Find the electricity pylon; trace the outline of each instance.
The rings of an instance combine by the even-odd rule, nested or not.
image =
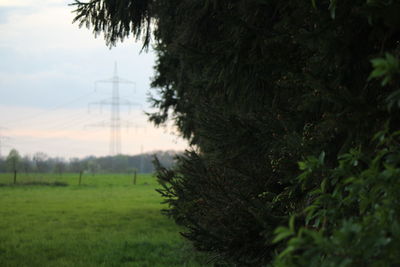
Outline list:
[[[96,124],[88,125],[86,126],[97,127],[110,127],[110,132],[109,151],[110,155],[116,155],[121,154],[121,126],[127,127],[131,127],[133,126],[130,122],[126,121],[122,121],[120,115],[120,106],[125,105],[130,107],[134,105],[141,106],[140,104],[129,101],[130,100],[121,99],[119,93],[119,84],[126,84],[135,85],[135,83],[131,81],[118,77],[117,63],[115,63],[114,70],[114,74],[112,78],[107,80],[100,80],[95,82],[97,88],[98,83],[112,83],[112,97],[101,101],[96,103],[90,103],[93,105],[109,105],[111,108],[111,116],[109,121],[100,122]]]

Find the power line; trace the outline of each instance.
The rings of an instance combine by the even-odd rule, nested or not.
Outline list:
[[[1,131],[0,134],[0,158],[2,158],[2,149],[6,146],[8,146],[4,144],[4,142],[10,140],[10,137],[9,137],[2,135]],[[0,130],[5,129],[7,128],[1,127],[0,126]]]
[[[2,123],[5,125],[9,125],[11,124],[23,122],[40,117],[47,114],[51,111],[53,111],[67,106],[91,95],[95,93],[96,92],[91,92],[84,95],[78,97],[74,99],[59,105],[53,107],[47,110],[31,115],[25,116],[27,117],[22,117],[8,121]]]

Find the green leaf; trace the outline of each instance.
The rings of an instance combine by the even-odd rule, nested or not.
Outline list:
[[[277,243],[293,235],[293,234],[290,230],[286,228],[287,230],[287,231],[279,233],[280,234],[276,235],[272,242],[273,243]]]
[[[398,59],[390,53],[386,53],[384,58],[376,58],[371,60],[371,65],[372,63],[373,70],[370,74],[368,80],[370,80],[374,78],[380,78],[382,79],[381,84],[383,87],[392,81],[394,76],[399,74],[400,72],[400,63]]]
[[[307,212],[312,212],[319,207],[317,206],[319,205],[311,205],[307,207],[304,209],[304,212],[309,213]]]
[[[331,0],[330,3],[329,8],[332,20],[333,19],[335,19],[336,13],[336,0]]]
[[[292,232],[296,231],[295,230],[295,215],[292,215],[290,218],[289,223],[289,227]]]
[[[356,181],[356,178],[354,177],[348,177],[350,178],[346,178],[343,182],[344,184],[348,184],[352,183]]]
[[[324,164],[325,155],[326,155],[324,151],[322,151],[319,156],[318,160],[321,166],[322,165]]]
[[[309,193],[311,197],[312,196],[319,195],[322,193],[323,193],[321,189],[319,188],[318,188],[314,190]]]
[[[306,162],[301,162],[303,161],[299,162],[298,161],[298,165],[300,170],[306,170],[307,169],[307,165]]]
[[[321,183],[321,191],[324,192],[326,191],[326,185],[328,180],[327,179],[326,177],[324,180],[323,178],[323,181]]]
[[[292,246],[288,246],[286,249],[281,252],[278,256],[278,258],[282,258],[286,256],[287,254],[291,253],[291,252],[296,250],[296,247]]]

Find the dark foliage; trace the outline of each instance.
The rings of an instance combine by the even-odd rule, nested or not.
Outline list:
[[[74,22],[79,22],[80,27],[84,26],[88,27],[93,26],[93,31],[96,36],[101,33],[105,34],[105,39],[108,45],[112,46],[119,40],[123,40],[131,35],[137,38],[143,37],[144,45],[145,49],[150,41],[151,20],[151,16],[149,7],[152,0],[142,0],[138,1],[132,0],[93,0],[86,2],[76,0],[71,5],[76,7],[75,13],[79,14],[75,17]]]
[[[150,15],[155,23],[154,36],[157,55],[156,73],[152,85],[160,96],[150,99],[159,112],[150,115],[150,120],[159,125],[172,118],[183,136],[189,140],[193,147],[178,159],[177,165],[171,169],[166,169],[156,162],[159,180],[163,187],[160,191],[169,205],[167,213],[186,229],[184,234],[198,249],[215,253],[222,261],[258,267],[273,262],[278,265],[309,266],[360,266],[369,261],[386,266],[399,264],[391,254],[399,241],[398,236],[387,230],[378,235],[370,235],[371,241],[390,236],[393,241],[388,251],[371,256],[369,250],[360,250],[357,255],[328,249],[328,245],[305,239],[306,234],[319,237],[332,247],[356,247],[356,243],[345,243],[345,239],[334,239],[344,226],[353,229],[355,240],[364,240],[362,234],[366,231],[364,218],[380,216],[373,205],[367,205],[367,211],[357,213],[361,196],[348,191],[346,179],[355,175],[367,188],[388,168],[397,168],[397,164],[388,165],[383,158],[380,166],[371,176],[360,175],[372,167],[381,150],[370,138],[386,126],[386,133],[394,133],[398,129],[400,94],[397,87],[400,69],[399,56],[400,1],[369,0],[343,1],[326,0],[288,1],[270,0],[229,1],[203,0],[199,1],[177,0],[143,2],[146,8],[139,17]],[[356,149],[367,160],[354,170],[349,167],[344,168],[339,176],[332,175],[339,166],[346,165],[342,159]],[[376,198],[364,196],[375,203],[396,203],[395,194],[386,194],[382,186]],[[342,195],[328,205],[319,206],[321,186],[324,193]],[[385,204],[390,220],[398,220],[398,212],[393,205]],[[108,11],[108,6],[92,6],[91,15]],[[141,25],[135,22],[138,16],[121,18],[119,23]],[[78,4],[78,19],[88,22],[87,15],[79,10],[84,4]],[[348,207],[343,202],[348,195],[353,196]],[[389,240],[377,245],[383,251]],[[375,229],[388,227],[387,223],[378,224]],[[104,28],[107,37],[115,31]],[[354,222],[356,226],[349,226],[345,221]],[[328,183],[332,191],[324,191]],[[334,261],[335,255],[344,261]],[[390,146],[396,154],[398,147]],[[290,220],[289,228],[282,227]],[[325,214],[335,214],[332,219]]]

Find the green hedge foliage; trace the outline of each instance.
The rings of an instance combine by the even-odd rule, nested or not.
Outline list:
[[[275,258],[275,266],[400,266],[400,259],[398,255],[400,244],[400,138],[400,130],[393,133],[382,131],[375,135],[373,142],[376,144],[374,153],[368,155],[359,148],[352,149],[339,157],[337,166],[333,168],[327,167],[324,162],[323,153],[320,158],[310,157],[299,164],[303,172],[298,178],[299,184],[303,185],[310,180],[315,180],[317,176],[322,181],[318,187],[308,193],[310,197],[310,203],[300,212],[293,214],[288,227],[278,227],[275,231],[274,243],[285,242],[285,249]]]

